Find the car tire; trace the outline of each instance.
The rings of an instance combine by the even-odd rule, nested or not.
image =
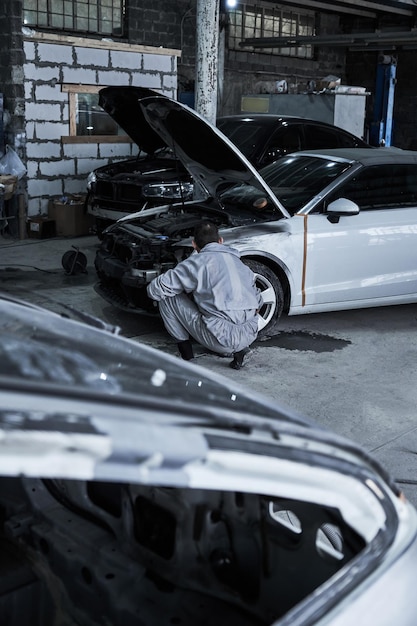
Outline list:
[[[259,262],[251,260],[244,260],[244,263],[256,274],[256,285],[261,290],[264,301],[263,305],[259,312],[258,323],[258,336],[266,335],[271,332],[274,325],[279,319],[283,310],[284,300],[284,292],[280,281],[276,274],[271,269]]]

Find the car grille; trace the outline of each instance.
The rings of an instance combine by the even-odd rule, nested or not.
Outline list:
[[[113,183],[109,182],[98,180],[95,185],[95,194],[94,192],[95,197],[97,197],[109,199],[113,199]]]
[[[142,191],[141,187],[137,185],[127,184],[122,184],[115,186],[117,198],[122,201],[126,201],[137,202],[141,197],[141,191]]]

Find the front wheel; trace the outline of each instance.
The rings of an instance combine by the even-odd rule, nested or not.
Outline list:
[[[259,262],[251,260],[244,260],[244,263],[253,271],[256,276],[256,285],[260,290],[262,295],[263,303],[258,315],[258,336],[265,335],[278,320],[282,313],[284,302],[284,295],[282,286],[280,280],[272,270],[263,264]]]

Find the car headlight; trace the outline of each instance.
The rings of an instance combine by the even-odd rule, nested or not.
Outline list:
[[[96,173],[93,171],[88,175],[87,180],[87,190],[90,190],[93,184],[96,183],[97,177],[96,178]]]
[[[142,195],[146,198],[177,199],[183,199],[187,200],[192,199],[193,193],[193,184],[187,182],[181,183],[175,182],[177,183],[161,183],[144,185],[142,189]]]

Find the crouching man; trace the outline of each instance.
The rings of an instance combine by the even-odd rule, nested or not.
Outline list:
[[[193,246],[196,252],[172,269],[154,279],[147,287],[149,297],[159,303],[159,310],[167,331],[177,341],[179,352],[183,359],[190,360],[194,357],[192,345],[192,339],[213,352],[223,355],[234,355],[230,365],[234,369],[239,369],[243,366],[249,352],[249,347],[257,337],[258,329],[257,311],[262,307],[262,296],[255,284],[255,275],[240,259],[238,251],[224,244],[216,225],[205,220],[197,226],[194,233]]]

